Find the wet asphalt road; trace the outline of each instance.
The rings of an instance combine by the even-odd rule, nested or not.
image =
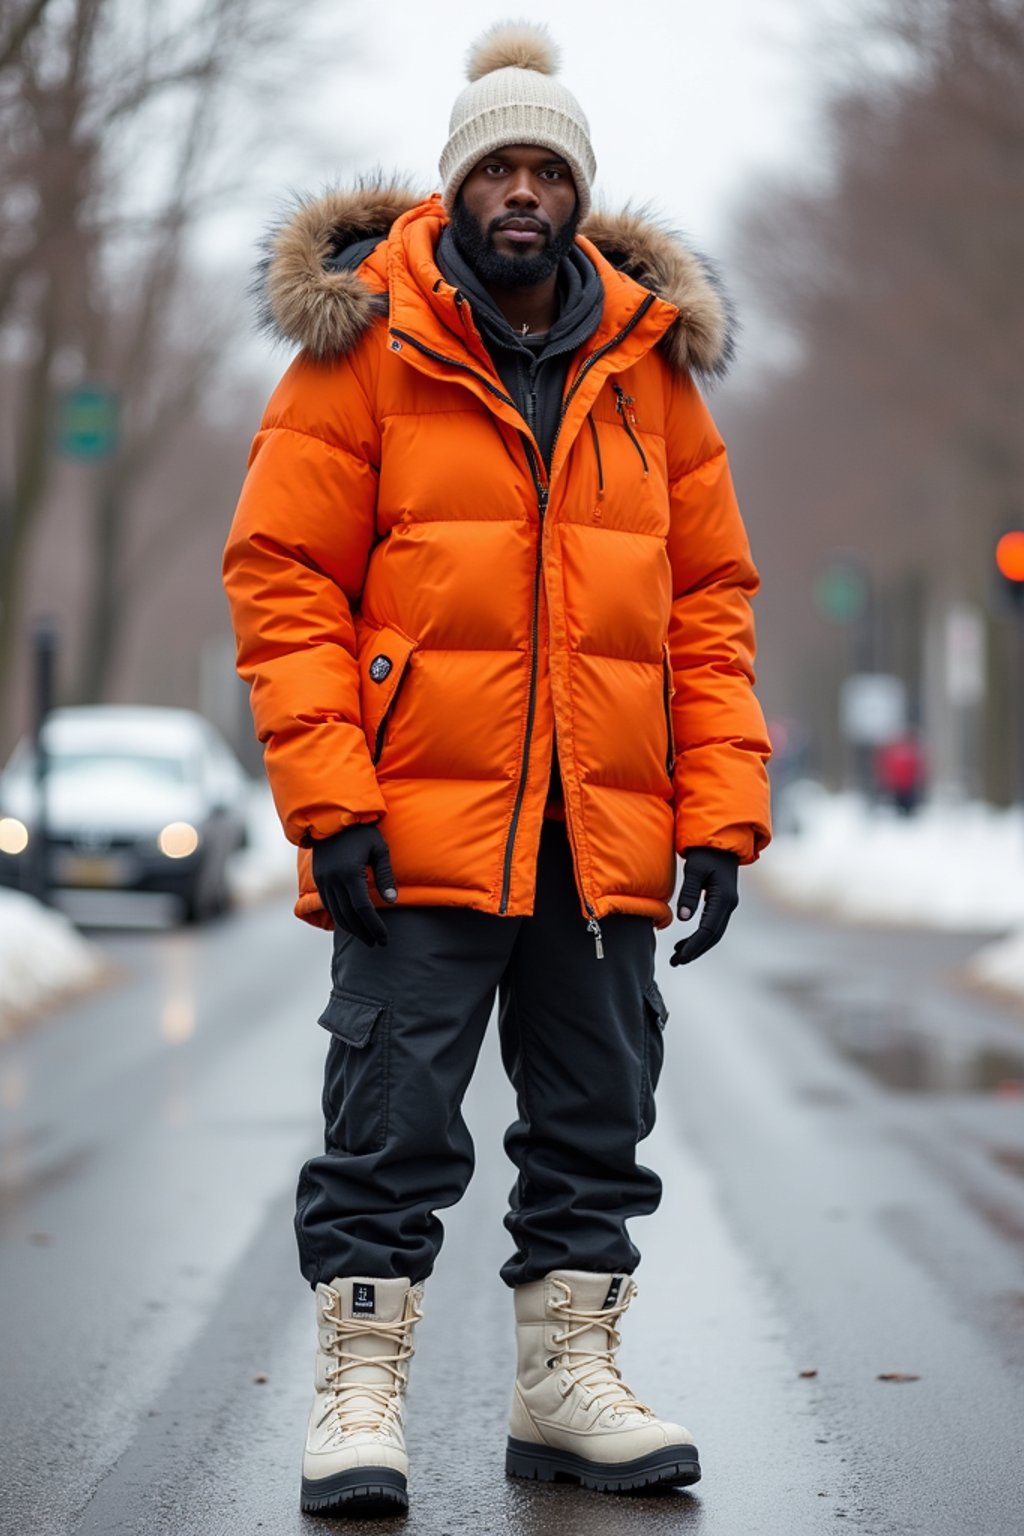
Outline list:
[[[296,1167],[316,1142],[329,943],[272,902],[199,932],[107,935],[102,940],[122,969],[121,982],[0,1046],[0,1530],[19,1536],[224,1536],[259,1531],[296,1536],[337,1528],[425,1536],[611,1536],[697,1531],[703,1536],[792,1536],[835,1531],[931,1536],[1018,1536],[1024,1517],[1024,1016],[950,984],[976,940],[843,929],[766,908],[750,890],[724,948],[683,973],[661,966],[660,981],[672,1011],[658,1125],[645,1152],[667,1181],[662,1210],[633,1229],[646,1254],[623,1346],[627,1375],[642,1396],[692,1428],[701,1447],[705,1480],[689,1493],[619,1498],[504,1479],[502,1454],[512,1363],[510,1299],[495,1275],[506,1249],[500,1219],[510,1175],[499,1144],[512,1104],[490,1041],[467,1108],[480,1160],[469,1196],[447,1219],[448,1243],[428,1288],[410,1397],[411,1512],[405,1521],[327,1523],[298,1513],[298,1469],[313,1359],[312,1304],[295,1265],[289,1220]],[[882,1383],[892,1371],[919,1379]]]

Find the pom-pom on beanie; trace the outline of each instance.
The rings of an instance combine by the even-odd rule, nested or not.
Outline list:
[[[450,213],[465,177],[487,154],[516,144],[549,148],[567,163],[572,173],[578,197],[580,219],[585,218],[591,206],[590,188],[597,168],[586,118],[576,98],[554,78],[558,65],[558,53],[545,28],[525,23],[498,23],[482,35],[469,53],[467,71],[470,83],[457,98],[452,111],[448,139],[440,158],[444,208]]]

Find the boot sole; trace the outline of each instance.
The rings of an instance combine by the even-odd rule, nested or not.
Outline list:
[[[702,1475],[696,1446],[671,1446],[632,1461],[613,1465],[590,1461],[571,1452],[510,1438],[507,1443],[506,1475],[543,1481],[573,1481],[584,1487],[601,1492],[621,1492],[657,1486],[685,1487],[697,1483]]]
[[[391,1516],[408,1508],[407,1483],[402,1473],[388,1468],[357,1468],[322,1479],[302,1479],[301,1506],[303,1512],[313,1514],[340,1511],[349,1516]]]

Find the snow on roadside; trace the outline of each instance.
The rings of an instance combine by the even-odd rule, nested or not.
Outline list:
[[[815,784],[793,785],[781,798],[779,822],[784,829],[756,869],[760,886],[796,908],[826,913],[846,920],[982,933],[1002,930],[1010,935],[982,948],[967,967],[970,980],[1024,996],[1024,819],[1018,810],[1002,811],[977,802],[928,805],[913,817],[903,817],[852,794],[831,795]]]
[[[762,883],[791,904],[856,920],[981,932],[1024,926],[1024,823],[1017,811],[1000,811],[977,803],[927,806],[914,817],[903,817],[853,796],[806,792],[781,820],[798,828],[780,835],[759,868]]]
[[[969,980],[983,987],[1024,997],[1024,929],[983,947],[968,963],[965,973]]]
[[[67,994],[95,985],[105,974],[106,962],[101,950],[81,937],[68,919],[25,894],[11,890],[0,889],[0,1039],[12,1032],[20,1019]]]

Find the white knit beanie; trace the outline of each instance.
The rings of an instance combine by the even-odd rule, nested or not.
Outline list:
[[[587,216],[591,203],[590,187],[597,169],[586,117],[574,96],[553,78],[558,66],[558,54],[545,28],[524,23],[498,23],[486,31],[470,51],[467,70],[470,83],[456,99],[451,115],[449,137],[440,158],[444,208],[450,213],[465,177],[480,160],[493,151],[516,144],[550,148],[569,165],[576,186],[580,219]]]

